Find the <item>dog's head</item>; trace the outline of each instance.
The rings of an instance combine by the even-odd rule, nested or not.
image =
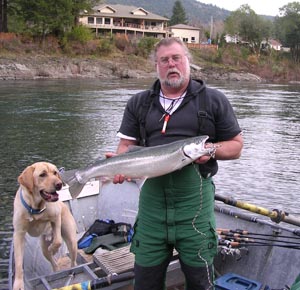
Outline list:
[[[46,162],[38,162],[29,166],[22,172],[18,178],[18,182],[23,186],[27,188],[30,193],[35,194],[39,194],[45,201],[50,202],[54,202],[58,200],[58,195],[57,191],[61,189],[63,184],[58,170],[56,166],[50,163]]]

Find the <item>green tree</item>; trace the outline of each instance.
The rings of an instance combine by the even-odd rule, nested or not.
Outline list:
[[[6,32],[8,31],[7,22],[7,0],[0,0],[0,32]]]
[[[17,32],[28,31],[35,36],[40,36],[43,38],[48,34],[53,34],[57,36],[61,36],[70,31],[73,27],[77,25],[80,14],[85,10],[90,10],[95,3],[95,0],[10,0],[8,10],[9,23],[12,31]],[[8,1],[6,0],[0,0],[1,1]]]
[[[262,17],[257,15],[250,7],[248,4],[246,4],[241,6],[238,10],[234,11],[225,21],[225,30],[227,34],[234,35],[238,35],[241,41],[248,43],[250,47],[254,53],[259,54],[260,50],[261,43],[263,39],[267,39],[270,37],[271,29],[271,25],[270,21],[266,20]]]
[[[74,23],[75,27],[77,24],[78,26],[80,13],[81,13],[85,10],[88,11],[92,10],[90,9],[97,4],[99,5],[102,1],[92,0],[72,0],[72,14],[74,18]]]
[[[300,2],[292,2],[280,8],[281,17],[276,17],[275,21],[275,25],[276,35],[282,43],[286,46],[290,47],[292,57],[295,62],[300,62]]]
[[[187,20],[185,10],[183,6],[182,5],[181,1],[177,0],[178,1],[175,1],[172,12],[174,12],[173,13],[170,20],[170,25],[183,24],[187,24]]]
[[[25,26],[24,30],[31,32],[33,35],[42,37],[42,40],[48,34],[53,34],[59,36],[63,34],[69,27],[72,22],[73,18],[71,13],[72,9],[72,0],[13,0],[15,5],[15,17],[17,13],[22,20]]]

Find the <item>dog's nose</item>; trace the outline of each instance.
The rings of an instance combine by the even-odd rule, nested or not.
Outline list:
[[[55,186],[56,190],[60,190],[62,187],[62,182],[58,182],[58,184],[57,182]]]

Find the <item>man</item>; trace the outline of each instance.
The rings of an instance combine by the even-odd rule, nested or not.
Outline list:
[[[139,209],[134,229],[134,233],[131,250],[135,255],[135,290],[160,290],[164,288],[164,281],[167,267],[172,256],[174,247],[178,252],[182,270],[186,277],[186,290],[200,290],[213,289],[213,272],[212,265],[217,247],[217,237],[215,231],[214,202],[214,185],[211,177],[217,172],[217,160],[239,159],[243,145],[241,131],[231,106],[227,99],[221,92],[206,87],[203,81],[192,80],[190,76],[190,55],[188,50],[178,38],[167,38],[162,40],[155,46],[154,57],[158,80],[154,83],[152,88],[137,94],[128,101],[118,135],[120,140],[116,154],[125,153],[130,145],[155,146],[198,135],[209,135],[209,142],[206,146],[215,148],[215,154],[208,156],[203,156],[194,163],[167,175],[146,180],[141,190],[139,202]],[[122,183],[127,176],[116,175],[113,182]]]

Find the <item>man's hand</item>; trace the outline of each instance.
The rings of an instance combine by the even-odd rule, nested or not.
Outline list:
[[[215,157],[212,155],[216,155],[215,154],[211,155],[213,154],[207,154],[209,155],[204,155],[199,158],[193,162],[200,164],[204,164],[210,160],[210,159]],[[206,143],[205,146],[205,148],[211,148],[213,153],[215,153],[216,149],[217,147],[218,149],[218,145],[216,146],[215,144],[211,143]]]
[[[203,156],[202,156],[194,161],[195,163],[200,164],[206,164],[204,163],[208,162],[208,160],[212,157],[210,156],[205,155]]]
[[[130,178],[126,178],[124,175],[118,174],[120,175],[115,175],[113,181],[114,184],[122,184],[125,180],[130,181],[132,180]],[[106,158],[110,158],[119,155],[113,152],[108,152],[104,154]]]

